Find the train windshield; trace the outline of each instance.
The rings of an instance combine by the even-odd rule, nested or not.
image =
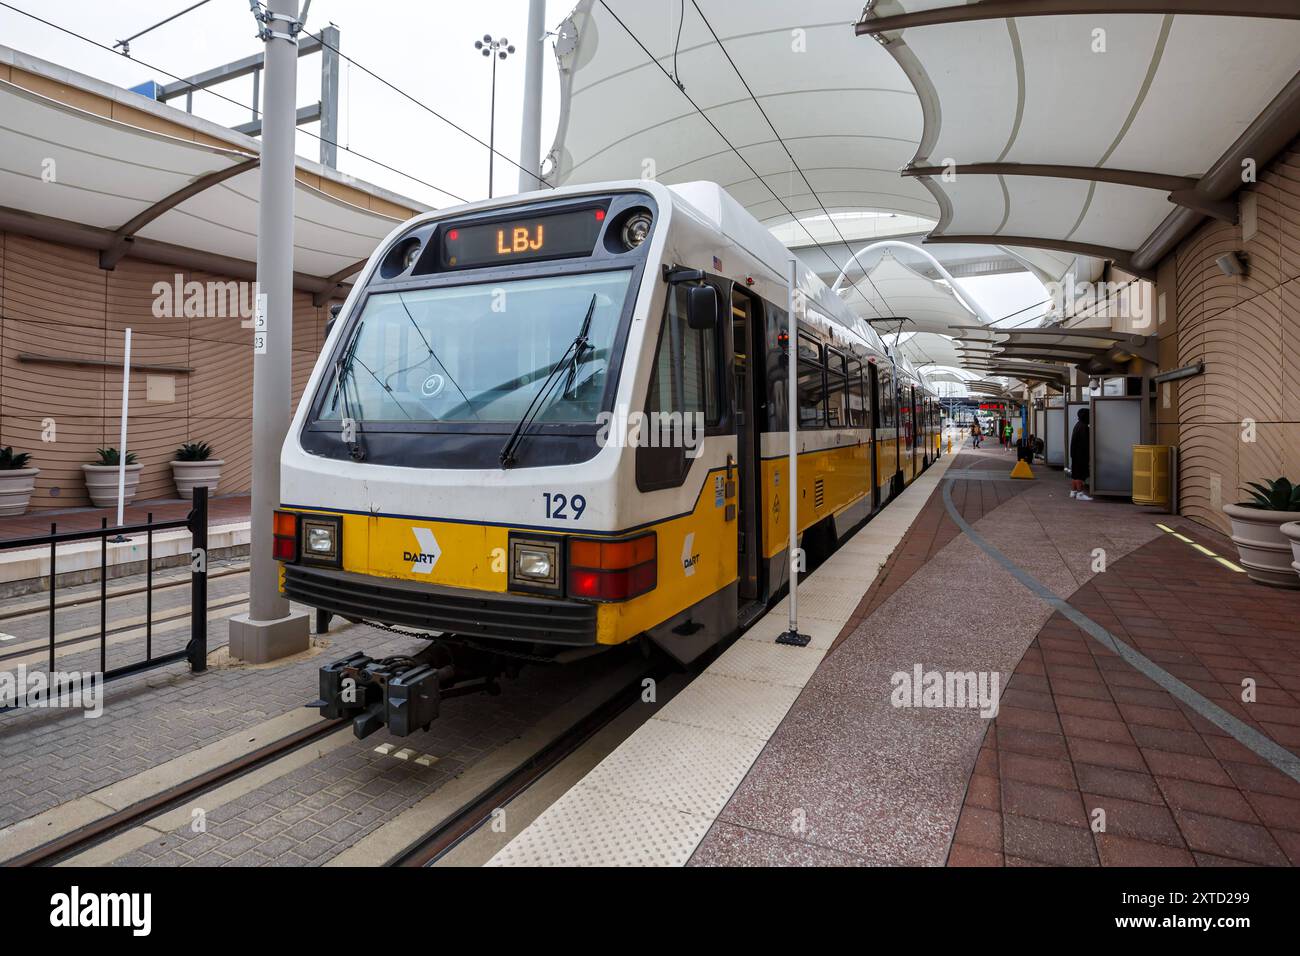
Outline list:
[[[330,379],[319,419],[364,422],[518,422],[548,380],[552,379],[534,420],[544,422],[593,422],[600,411],[609,369],[609,361],[631,279],[631,271],[609,271],[372,294]],[[590,309],[591,316],[586,335],[587,346],[560,376],[551,376],[581,330]]]

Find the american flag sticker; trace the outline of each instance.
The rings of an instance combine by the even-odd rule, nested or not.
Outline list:
[[[722,263],[720,258],[716,256],[712,256],[712,261],[715,272],[721,272],[722,268]]]

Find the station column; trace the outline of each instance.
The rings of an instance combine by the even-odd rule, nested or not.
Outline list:
[[[292,294],[298,13],[298,0],[269,0],[260,31],[264,44],[264,101],[257,255],[258,310],[255,325],[254,357],[249,612],[229,618],[229,653],[235,658],[258,663],[306,650],[309,645],[308,614],[291,612],[288,600],[279,593],[278,566],[273,557],[273,513],[279,502],[280,450],[289,425],[291,409],[291,353],[293,310]]]

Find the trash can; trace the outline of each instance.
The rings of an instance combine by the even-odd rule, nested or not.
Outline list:
[[[1172,467],[1174,447],[1166,445],[1134,445],[1132,457],[1132,502],[1138,505],[1159,507],[1167,511],[1171,510],[1172,498]]]

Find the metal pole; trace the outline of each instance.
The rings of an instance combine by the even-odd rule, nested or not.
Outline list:
[[[207,602],[208,488],[205,484],[193,488],[192,508],[188,517],[192,542],[191,613],[191,633],[187,648],[187,658],[192,672],[206,671],[207,643]]]
[[[788,261],[788,296],[787,387],[788,451],[788,484],[786,493],[789,513],[789,536],[788,547],[789,569],[789,629],[777,637],[776,643],[805,647],[811,639],[799,633],[797,623],[798,545],[798,509],[799,501],[797,433],[798,421],[798,386],[797,382],[798,324],[796,293],[798,269],[798,260],[792,255]]]
[[[117,517],[117,526],[122,528],[124,521],[125,473],[127,454],[128,411],[129,401],[129,377],[132,331],[128,326],[124,334],[124,351],[120,435],[118,452],[119,458]]]
[[[307,614],[290,615],[289,601],[279,592],[279,568],[273,557],[273,513],[279,502],[280,451],[288,429],[291,408],[292,278],[294,245],[294,216],[297,50],[296,32],[292,25],[298,16],[298,0],[269,0],[263,20],[264,61],[263,116],[257,258],[258,295],[265,300],[265,328],[255,331],[254,356],[249,611],[230,618],[230,652],[233,657],[260,662],[304,650],[308,645]]]
[[[525,50],[525,82],[521,134],[519,191],[524,192],[541,188],[543,184],[540,177],[541,115],[543,88],[543,60],[545,37],[545,0],[530,0]]]
[[[494,49],[491,53],[492,67],[489,146],[489,186],[488,199],[493,198],[494,176],[493,172],[495,151],[494,146],[495,118],[495,97],[496,85],[497,53]]]
[[[320,163],[324,166],[337,169],[338,116],[339,100],[339,56],[338,52],[340,37],[338,27],[331,25],[320,31],[320,37],[324,41],[321,47],[321,95],[320,99],[321,121]]]

